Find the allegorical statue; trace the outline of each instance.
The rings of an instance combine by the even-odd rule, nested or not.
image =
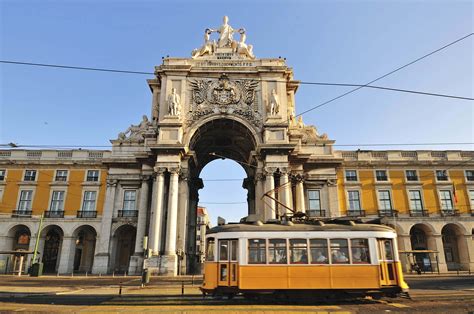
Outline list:
[[[180,113],[180,97],[176,92],[176,88],[172,88],[171,93],[168,97],[167,101],[168,107],[168,114],[172,116],[178,116]]]
[[[137,125],[130,125],[130,127],[124,132],[120,132],[118,136],[119,141],[120,140],[127,140],[125,139],[134,140],[142,140],[145,133],[151,125],[151,123],[146,115],[142,115],[142,121]]]
[[[236,32],[228,23],[228,17],[224,15],[223,20],[223,25],[221,25],[219,29],[215,30],[211,29],[211,33],[216,31],[220,35],[218,40],[217,45],[219,48],[228,47],[232,47],[233,42],[235,46],[235,42],[233,39],[233,34]],[[240,29],[236,31],[238,32],[239,32],[243,29]]]
[[[275,89],[272,89],[271,93],[270,100],[268,108],[269,114],[273,116],[273,115],[277,115],[279,112],[279,103],[278,96]]]
[[[253,53],[253,47],[252,45],[248,45],[245,43],[246,37],[245,29],[241,29],[239,32],[241,36],[240,39],[239,43],[237,44],[236,51],[239,55],[243,55],[251,59],[255,59],[255,57]]]
[[[202,47],[198,49],[194,49],[192,53],[192,57],[193,59],[208,54],[213,54],[215,50],[216,46],[216,42],[214,40],[210,41],[210,36],[212,32],[209,28],[205,30],[204,39],[204,44]]]

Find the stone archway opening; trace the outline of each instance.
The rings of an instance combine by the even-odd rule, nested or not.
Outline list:
[[[469,266],[469,257],[467,253],[467,243],[460,227],[454,224],[448,224],[443,227],[441,232],[443,245],[443,249],[448,271],[457,271]]]
[[[112,268],[113,272],[118,273],[125,273],[128,271],[130,264],[130,258],[134,253],[136,234],[136,227],[129,225],[122,225],[115,231],[113,241],[114,253],[116,255],[112,257],[113,264]]]
[[[97,234],[96,230],[92,227],[88,225],[78,227],[74,232],[73,235],[75,245],[74,249],[74,253],[73,268],[74,272],[90,273],[92,269]]]
[[[410,228],[410,239],[412,250],[416,251],[431,250],[436,250],[436,245],[434,242],[433,233],[429,226],[422,224],[416,224]],[[429,253],[419,253],[414,253],[414,261],[422,270],[427,271],[434,271],[434,265],[437,261],[433,261]]]
[[[60,255],[64,234],[63,230],[58,226],[54,225],[50,225],[43,230],[44,241],[43,246],[43,256],[42,254],[43,269],[44,273],[54,273],[58,270],[59,264]]]
[[[197,209],[198,205],[205,207],[211,205],[199,201],[222,203],[241,203],[239,204],[214,204],[217,206],[210,206],[213,215],[212,219],[215,223],[217,216],[224,216],[238,206],[240,215],[230,215],[232,221],[238,221],[244,216],[255,214],[255,178],[257,165],[256,156],[257,139],[255,133],[248,127],[242,123],[231,119],[219,118],[207,122],[200,126],[193,134],[189,142],[189,148],[193,155],[189,165],[190,173],[188,223],[195,228],[189,228],[187,235],[187,245],[188,257],[187,267],[189,273],[195,273],[200,268],[198,264],[201,259],[197,241],[200,224],[197,220]],[[241,181],[205,182],[202,177],[217,179],[241,179]],[[212,174],[208,174],[207,170],[202,171],[205,167],[211,170]],[[205,189],[202,194],[198,191],[204,187]],[[215,187],[221,182],[220,189]],[[206,196],[201,198],[203,193]],[[248,191],[242,191],[242,188]]]

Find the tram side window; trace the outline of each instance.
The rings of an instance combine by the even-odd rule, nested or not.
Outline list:
[[[307,240],[305,239],[290,239],[290,262],[293,264],[307,264],[308,262],[307,244]]]
[[[266,262],[266,246],[265,239],[249,239],[248,242],[248,263],[251,264],[265,264]]]
[[[368,240],[366,239],[351,239],[351,246],[352,260],[354,264],[369,264],[370,262],[370,258]]]
[[[349,264],[349,262],[348,241],[345,239],[331,239],[330,241],[331,251],[331,255],[332,263],[335,264]]]
[[[286,240],[284,239],[270,239],[269,241],[269,245],[268,249],[269,253],[269,263],[272,264],[287,264],[287,247]]]
[[[214,238],[209,238],[207,239],[206,252],[206,261],[214,261],[214,252],[215,242]]]
[[[327,240],[325,239],[310,239],[310,243],[311,263],[314,264],[328,264],[329,260],[328,256],[328,247]]]

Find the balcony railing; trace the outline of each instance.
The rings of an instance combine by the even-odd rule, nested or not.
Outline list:
[[[361,209],[359,210],[348,210],[347,212],[347,216],[352,217],[364,217],[366,216],[365,212],[366,211]]]
[[[429,215],[428,211],[426,209],[423,209],[419,210],[410,210],[410,216],[413,217],[428,217]]]
[[[138,211],[136,210],[119,210],[118,213],[118,217],[138,217]]]
[[[379,217],[398,217],[398,211],[394,209],[383,209],[378,211]]]
[[[44,213],[44,217],[47,218],[63,218],[64,216],[64,211],[47,211]]]
[[[442,214],[440,215],[444,217],[453,216],[459,216],[459,210],[457,209],[442,209],[440,213]]]
[[[97,216],[97,211],[78,211],[77,214],[77,218],[96,218]]]
[[[308,210],[307,212],[307,216],[312,217],[326,217],[326,210],[322,209],[320,210]]]
[[[12,213],[12,217],[31,217],[32,215],[32,210],[13,210]]]

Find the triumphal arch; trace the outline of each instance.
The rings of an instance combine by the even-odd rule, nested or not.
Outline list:
[[[93,272],[109,272],[121,265],[121,260],[130,255],[129,273],[139,273],[144,259],[143,237],[147,235],[150,254],[144,265],[155,273],[173,275],[194,272],[199,259],[196,250],[196,210],[203,182],[198,176],[205,165],[217,158],[229,158],[241,164],[247,175],[242,184],[248,192],[248,218],[266,221],[291,213],[305,210],[305,188],[316,187],[322,191],[321,197],[329,217],[338,215],[338,203],[336,181],[336,169],[343,161],[333,156],[332,141],[324,134],[319,134],[314,126],[308,126],[295,116],[295,94],[300,83],[293,78],[293,71],[282,58],[256,58],[252,46],[246,42],[246,29],[233,29],[225,16],[223,24],[215,29],[205,29],[202,46],[192,51],[190,58],[164,57],[161,65],[155,67],[155,78],[148,80],[152,96],[151,118],[144,116],[140,124],[131,126],[111,141],[113,145],[111,157],[105,161],[109,169],[101,235],[98,240]],[[138,190],[136,218],[118,213],[127,189]],[[128,240],[123,228],[135,229],[134,245],[123,249]]]

